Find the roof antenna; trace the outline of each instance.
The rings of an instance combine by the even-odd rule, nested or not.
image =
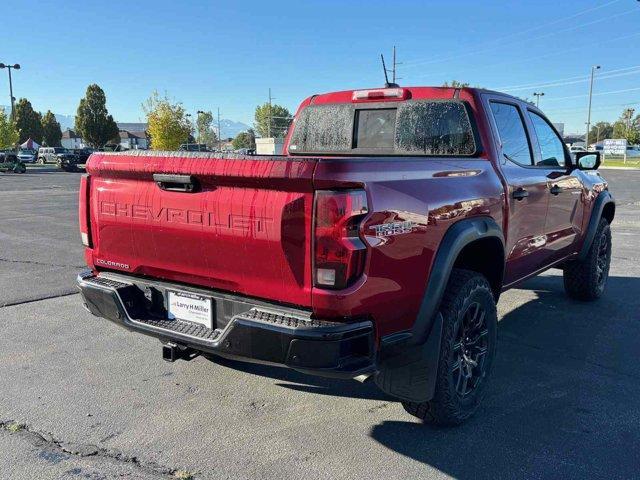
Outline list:
[[[388,73],[388,71],[386,67],[383,54],[380,54],[381,58],[385,80],[385,88],[396,88],[400,86],[395,83],[390,83],[388,77],[387,71]]]

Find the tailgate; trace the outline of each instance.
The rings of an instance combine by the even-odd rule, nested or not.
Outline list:
[[[110,269],[235,292],[276,301],[306,306],[311,305],[311,224],[313,200],[312,176],[316,161],[310,158],[262,157],[180,152],[93,153],[87,167],[90,178],[90,209],[92,249],[89,254],[96,269]],[[192,179],[195,191],[171,191],[183,189]],[[159,186],[157,179],[168,180]]]

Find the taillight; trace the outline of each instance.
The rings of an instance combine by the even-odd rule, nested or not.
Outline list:
[[[366,192],[362,190],[351,190],[349,191],[317,191],[315,195],[315,227],[314,250],[314,285],[321,288],[340,289],[348,286],[363,273],[366,255],[366,247],[359,235],[360,222],[368,212]]]
[[[90,175],[83,175],[80,180],[79,203],[79,223],[81,238],[83,245],[87,247],[91,247],[90,222],[89,215],[90,209],[89,202],[90,180]]]
[[[364,101],[387,100],[402,100],[407,99],[409,95],[409,91],[403,88],[385,88],[383,89],[379,89],[359,90],[353,91],[352,98],[352,102]]]

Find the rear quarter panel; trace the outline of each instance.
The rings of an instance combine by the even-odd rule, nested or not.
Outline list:
[[[368,196],[370,212],[361,226],[361,233],[369,248],[364,276],[354,285],[346,290],[334,291],[314,288],[312,296],[313,311],[320,317],[338,317],[371,316],[377,326],[379,338],[391,333],[410,329],[416,317],[428,280],[433,259],[444,233],[456,221],[475,216],[491,216],[500,226],[503,221],[503,187],[490,160],[483,158],[437,158],[391,157],[363,159],[353,158],[320,160],[314,176],[314,188],[329,189],[338,186],[365,187]],[[412,221],[412,232],[378,237],[372,227],[386,223]]]

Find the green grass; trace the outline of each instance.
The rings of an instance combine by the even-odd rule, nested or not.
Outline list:
[[[174,472],[173,476],[178,480],[194,480],[194,475],[192,472],[181,470],[179,470]]]
[[[11,433],[16,433],[22,430],[26,427],[26,425],[21,423],[15,422],[11,422],[6,424],[0,425],[0,426],[5,427],[3,428]]]
[[[627,159],[626,164],[622,158],[614,158],[612,159],[606,158],[604,162],[600,166],[605,168],[609,166],[614,167],[640,168],[640,158]]]

